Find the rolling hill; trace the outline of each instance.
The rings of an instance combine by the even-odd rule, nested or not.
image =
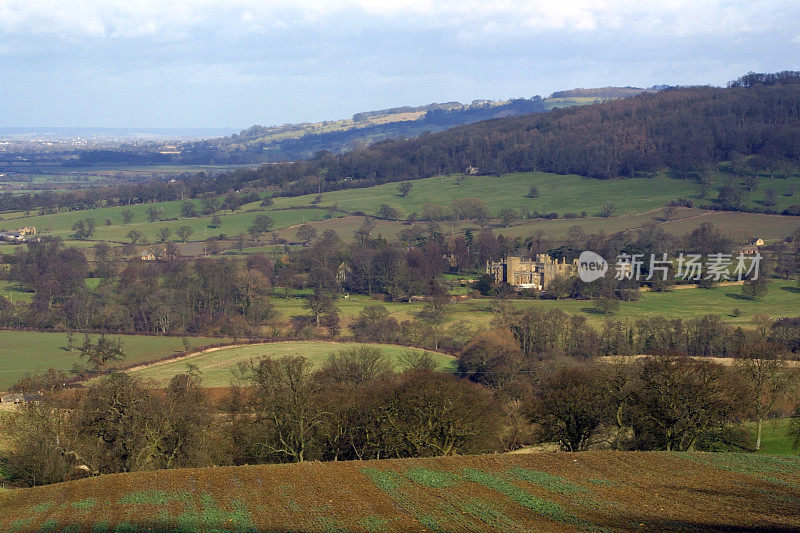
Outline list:
[[[546,112],[556,108],[566,108],[633,96],[645,89],[606,87],[597,89],[577,89],[555,93],[550,97],[517,98],[506,100],[476,100],[468,104],[457,102],[435,103],[422,106],[406,106],[356,113],[352,118],[312,123],[286,124],[278,126],[253,126],[231,136],[182,144],[180,159],[187,161],[200,162],[212,157],[217,161],[282,161],[304,159],[321,150],[340,153],[384,139],[417,137],[421,134],[444,131],[452,127],[491,119]]]
[[[456,102],[434,103],[421,106],[405,106],[356,113],[350,118],[317,122],[296,123],[268,126],[255,125],[229,136],[181,142],[169,141],[146,145],[128,143],[115,148],[86,149],[74,154],[65,162],[66,166],[86,166],[118,164],[148,165],[153,163],[187,165],[210,164],[245,164],[299,160],[308,158],[318,151],[342,153],[386,139],[411,138],[424,134],[444,131],[453,127],[492,119],[546,112],[554,109],[586,105],[618,98],[626,98],[652,89],[606,87],[597,89],[577,89],[555,93],[550,97],[513,98],[505,100],[475,100],[467,104]]]
[[[586,452],[574,454],[521,454],[193,469],[108,475],[37,488],[0,492],[0,529],[4,531],[297,531],[603,531],[624,530],[787,531],[800,529],[800,458],[768,455],[643,452]]]
[[[381,142],[337,156],[329,153],[319,154],[307,161],[284,165],[267,165],[255,170],[233,172],[226,181],[240,184],[254,181],[282,186],[287,194],[309,193],[318,189],[321,181],[307,177],[324,176],[324,189],[359,187],[471,170],[485,174],[540,171],[600,178],[631,177],[671,169],[676,175],[695,178],[711,165],[727,161],[735,162],[732,174],[752,173],[766,170],[771,176],[782,175],[785,165],[799,156],[796,141],[800,133],[800,73],[787,73],[787,77],[774,82],[725,88],[705,87],[683,87],[585,106],[484,121],[406,140]]]

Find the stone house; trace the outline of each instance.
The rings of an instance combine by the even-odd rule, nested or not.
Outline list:
[[[497,262],[486,262],[486,273],[492,275],[496,283],[506,282],[518,289],[533,289],[545,291],[554,278],[559,277],[565,278],[578,275],[578,261],[555,260],[546,254],[539,254],[533,259],[517,257],[509,257]]]

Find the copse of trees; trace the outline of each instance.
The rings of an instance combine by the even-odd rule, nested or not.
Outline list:
[[[314,372],[303,357],[259,358],[242,365],[243,379],[216,408],[210,402],[196,370],[174,377],[165,391],[157,392],[134,376],[119,372],[99,379],[80,394],[57,387],[38,402],[24,405],[8,422],[15,444],[4,466],[18,481],[31,485],[52,483],[87,475],[168,468],[329,460],[418,457],[485,452],[500,449],[497,437],[501,423],[492,413],[495,406],[491,391],[469,381],[424,369],[424,358],[416,358],[409,371],[395,374],[381,353],[367,347],[332,354],[322,369]]]
[[[271,261],[259,256],[247,262],[201,259],[190,261],[169,253],[164,261],[149,262],[136,259],[126,262],[104,250],[105,244],[97,248],[96,272],[105,281],[95,288],[88,288],[86,281],[90,271],[85,256],[77,249],[63,247],[59,241],[44,240],[30,244],[26,250],[19,250],[13,259],[8,277],[21,283],[24,288],[35,291],[31,305],[21,304],[2,314],[0,321],[7,326],[31,326],[44,329],[63,328],[72,330],[131,331],[171,333],[186,332],[223,332],[228,335],[240,336],[271,317],[272,309],[269,299],[274,273]]]
[[[800,77],[800,72],[796,71],[782,71],[775,73],[758,73],[750,72],[728,83],[728,87],[739,87],[768,86],[795,80]]]
[[[15,444],[13,452],[5,464],[11,474],[19,480],[30,485],[53,483],[87,475],[167,468],[210,465],[221,460],[219,443],[209,440],[217,437],[212,427],[213,411],[196,375],[177,375],[162,394],[148,389],[138,379],[123,373],[116,373],[103,378],[92,385],[81,395],[68,394],[59,387],[49,389],[39,401],[26,404],[12,416],[8,424]]]
[[[536,428],[536,439],[547,442],[558,442],[565,451],[578,451],[593,447],[642,450],[758,450],[760,445],[760,431],[755,443],[751,442],[748,428],[732,425],[744,419],[760,419],[764,412],[774,413],[775,401],[787,398],[787,385],[798,383],[798,374],[785,367],[774,367],[769,377],[785,385],[781,390],[768,390],[753,378],[752,366],[761,364],[758,360],[743,358],[740,366],[726,366],[715,363],[713,359],[701,360],[670,356],[653,356],[635,362],[574,364],[565,366],[539,380],[533,396],[524,409]]]

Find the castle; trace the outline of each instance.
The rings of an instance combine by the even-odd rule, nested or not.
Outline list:
[[[524,259],[520,257],[508,257],[498,262],[486,262],[486,273],[492,275],[496,283],[506,282],[517,288],[528,288],[546,291],[551,281],[557,276],[567,278],[578,274],[578,260],[567,262],[565,258],[560,261],[552,259],[548,254],[538,254],[535,259]]]

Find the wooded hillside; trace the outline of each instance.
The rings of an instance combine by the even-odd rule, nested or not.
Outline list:
[[[319,176],[324,174],[325,188],[353,187],[465,171],[469,166],[490,174],[526,171],[545,171],[566,174],[572,173],[598,178],[610,178],[650,172],[669,167],[680,173],[722,161],[737,160],[754,155],[759,156],[751,163],[764,168],[773,168],[787,161],[797,161],[800,156],[800,78],[787,76],[768,83],[735,82],[730,88],[697,87],[677,88],[594,105],[558,110],[548,113],[491,120],[402,141],[387,140],[339,156],[324,152],[305,162],[269,166],[232,173],[227,179],[235,183],[255,181],[278,185],[296,182],[292,190],[309,192],[319,186]]]

